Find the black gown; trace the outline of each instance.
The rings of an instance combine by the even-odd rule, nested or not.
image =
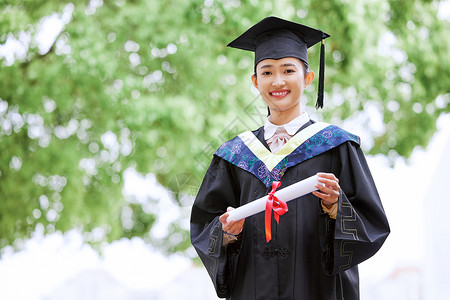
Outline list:
[[[193,205],[191,217],[191,241],[209,274],[220,298],[249,300],[254,299],[306,299],[359,299],[359,279],[357,265],[377,252],[384,242],[390,231],[387,219],[369,169],[356,137],[338,128],[330,134],[341,137],[344,133],[350,137],[312,155],[304,153],[323,146],[323,136],[331,136],[326,130],[310,138],[299,147],[297,153],[290,154],[271,177],[261,176],[260,168],[249,168],[249,164],[258,165],[259,160],[233,150],[240,148],[229,142],[223,145],[214,156]],[[246,219],[239,241],[222,247],[223,232],[219,218],[229,206],[237,207],[268,194],[273,180],[281,181],[281,187],[290,185],[313,175],[319,172],[333,173],[338,178],[341,189],[336,220],[332,219],[321,209],[320,200],[311,193],[288,202],[288,212],[281,216],[278,224],[272,219],[272,240],[267,244],[265,236],[264,211]],[[269,149],[264,139],[264,128],[252,132],[263,146]],[[299,132],[316,122],[310,121],[301,128]],[[227,155],[223,151],[224,145],[229,150]]]

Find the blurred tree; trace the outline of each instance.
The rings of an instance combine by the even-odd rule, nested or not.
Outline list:
[[[237,132],[256,127],[263,122],[265,107],[251,90],[252,55],[243,51],[229,50],[224,45],[264,16],[275,15],[322,29],[333,36],[326,41],[326,91],[325,108],[316,118],[339,124],[345,119],[360,120],[371,139],[365,149],[369,152],[408,157],[415,146],[425,146],[435,130],[435,122],[440,113],[449,112],[449,22],[437,17],[439,1],[412,0],[348,1],[303,1],[285,0],[272,1],[242,0],[154,0],[76,1],[37,0],[33,1],[0,1],[0,248],[30,235],[39,223],[48,232],[78,228],[85,232],[87,241],[111,240],[123,237],[140,236],[171,252],[185,250],[189,245],[187,230],[179,219],[172,224],[165,239],[152,240],[149,232],[158,217],[158,210],[148,211],[135,198],[124,199],[122,192],[124,170],[131,167],[143,173],[153,172],[161,184],[175,193],[174,199],[184,206],[183,195],[195,192],[215,149]],[[319,50],[313,47],[310,52],[311,69],[317,70]],[[311,107],[315,103],[316,86],[307,89],[305,97]]]

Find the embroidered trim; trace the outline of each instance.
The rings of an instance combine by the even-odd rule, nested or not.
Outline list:
[[[325,123],[314,123],[295,135],[276,154],[272,153],[256,138],[252,132],[244,133],[225,143],[217,150],[215,154],[240,168],[253,174],[259,179],[269,188],[273,181],[280,181],[286,170],[286,169],[325,152],[347,141],[351,141],[359,144],[359,137],[348,132],[334,125],[328,125],[314,134],[312,133],[323,127]],[[301,133],[311,126],[315,126],[304,134]]]
[[[270,172],[287,156],[297,149],[300,145],[323,129],[329,126],[329,124],[321,122],[317,122],[309,126],[303,130],[296,134],[284,145],[275,153],[270,152],[256,137],[251,131],[244,132],[238,136],[243,142],[254,154],[258,159],[262,161]]]
[[[270,246],[265,248],[262,254],[263,257],[268,258],[276,256],[286,257],[288,255],[289,251],[285,248],[284,247],[276,248],[272,246]]]

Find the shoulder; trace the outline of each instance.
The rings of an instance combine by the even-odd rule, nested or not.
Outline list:
[[[231,139],[222,144],[217,150],[215,154],[233,149],[234,148],[240,147],[240,145],[244,143],[243,140],[246,137],[253,136],[258,139],[264,135],[264,127],[261,127],[257,129],[252,131],[247,131],[243,132]]]
[[[311,124],[306,128],[314,127],[318,128],[316,135],[328,139],[336,140],[342,142],[350,142],[357,145],[360,145],[360,137],[336,125],[323,122],[318,122],[311,120]]]

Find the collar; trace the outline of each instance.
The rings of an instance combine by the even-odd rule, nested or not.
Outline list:
[[[302,114],[289,122],[289,123],[281,125],[276,125],[270,122],[268,117],[264,126],[264,139],[266,140],[273,136],[275,133],[278,127],[284,127],[287,133],[292,136],[299,130],[301,126],[302,126],[310,120],[309,115],[305,112],[302,113]]]

